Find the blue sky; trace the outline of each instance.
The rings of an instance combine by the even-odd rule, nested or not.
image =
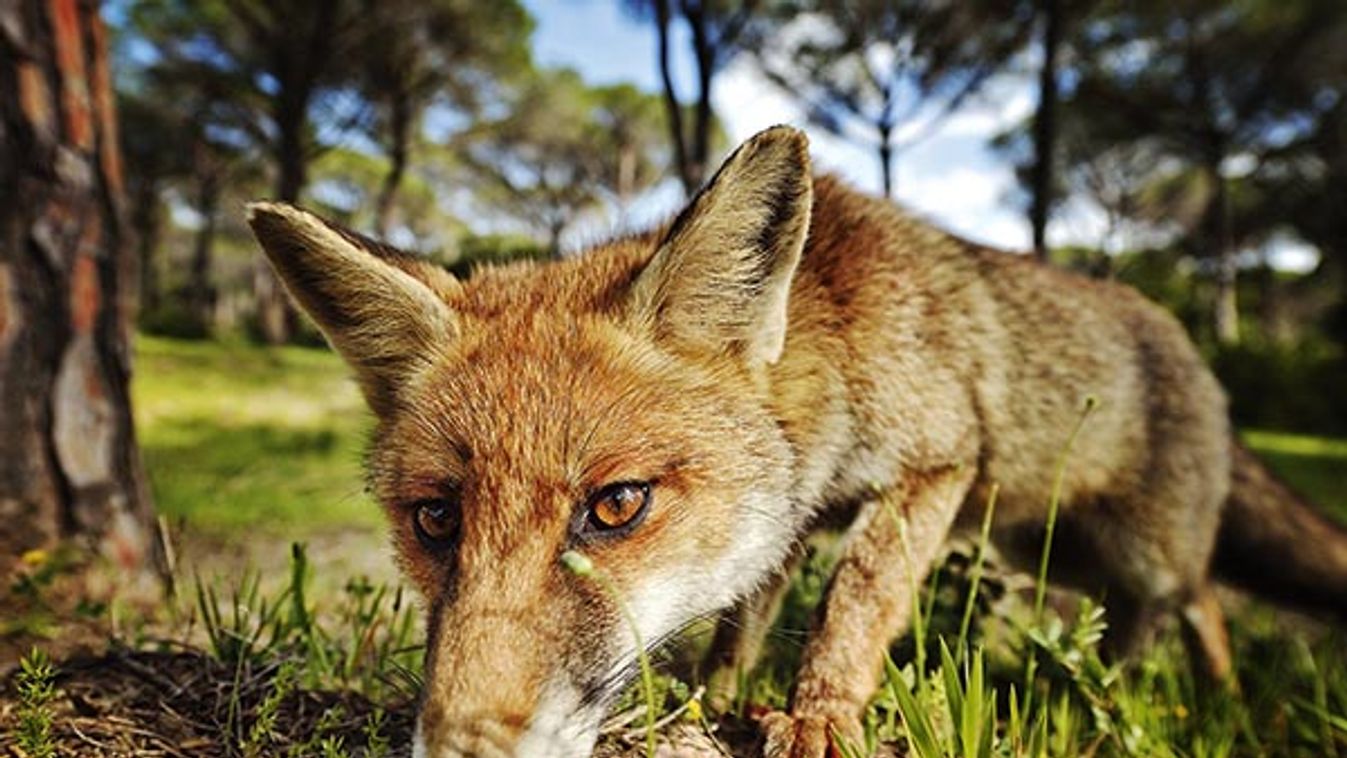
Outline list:
[[[653,92],[658,86],[653,30],[648,25],[634,21],[622,11],[620,0],[524,0],[524,4],[538,22],[533,41],[535,58],[543,65],[570,66],[580,71],[590,83],[602,84],[630,82]]]

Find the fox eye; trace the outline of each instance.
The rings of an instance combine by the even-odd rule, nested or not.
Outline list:
[[[445,500],[428,500],[416,504],[412,519],[414,530],[419,541],[429,550],[441,550],[452,544],[457,536],[458,528],[458,510]]]
[[[604,532],[633,527],[643,518],[650,500],[650,484],[645,482],[621,482],[606,486],[589,499],[586,519],[588,527],[595,531]]]

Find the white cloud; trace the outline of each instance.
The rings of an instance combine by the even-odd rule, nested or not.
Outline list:
[[[1313,271],[1319,264],[1321,253],[1318,248],[1288,233],[1275,236],[1267,242],[1267,253],[1272,265],[1280,270],[1303,274]]]
[[[731,140],[736,143],[773,124],[802,121],[802,115],[797,104],[761,75],[746,57],[740,57],[723,71],[715,81],[713,93],[713,106]]]
[[[997,81],[986,99],[973,102],[934,128],[926,139],[897,156],[894,164],[898,202],[946,229],[986,244],[1013,249],[1026,249],[1029,235],[1018,213],[1002,205],[1015,180],[1010,169],[991,155],[984,144],[997,132],[1023,118],[1032,107],[1032,96],[1009,81]],[[817,169],[838,175],[865,192],[877,193],[881,190],[880,169],[874,150],[811,127],[798,104],[759,73],[750,61],[742,58],[727,68],[717,80],[713,104],[731,141],[736,143],[773,124],[790,123],[808,130]]]
[[[1000,197],[1004,194],[1006,178],[993,171],[979,170],[966,166],[956,166],[945,172],[936,174],[919,174],[908,179],[900,186],[899,197],[904,203],[939,215],[962,214],[970,210],[981,210],[995,207]]]
[[[951,114],[939,128],[938,133],[945,137],[960,136],[989,139],[999,133],[1009,130],[1030,117],[1035,106],[1035,95],[1023,80],[1004,77],[989,82],[983,92],[964,107]]]

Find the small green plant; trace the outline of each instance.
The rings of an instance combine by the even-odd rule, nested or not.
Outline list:
[[[208,648],[214,657],[225,663],[235,663],[258,656],[262,651],[273,647],[285,633],[285,619],[281,614],[288,591],[275,599],[261,595],[259,574],[250,571],[245,573],[233,589],[227,605],[222,603],[213,585],[203,583],[198,576],[195,581],[196,602],[208,642]]]
[[[1041,616],[1046,595],[1048,570],[1054,533],[1057,523],[1063,488],[1069,457],[1078,437],[1090,415],[1100,405],[1096,397],[1088,396],[1084,402],[1083,408],[1063,447],[1059,453],[1056,463],[1045,528],[1045,532],[1035,588],[1034,611],[1036,617]]]
[[[646,700],[646,750],[647,758],[654,758],[656,745],[656,718],[657,718],[653,671],[636,622],[625,602],[609,578],[598,569],[588,557],[576,551],[569,550],[560,555],[560,561],[565,568],[577,576],[592,579],[609,595],[620,610],[633,635],[641,674],[642,689]]]
[[[34,601],[39,601],[44,590],[54,581],[60,570],[59,564],[46,549],[34,549],[26,552],[21,556],[20,563],[21,569],[15,577],[10,588],[11,592]]]
[[[958,665],[942,639],[940,678],[925,685],[914,677],[912,685],[891,659],[886,657],[886,683],[906,732],[910,753],[917,758],[952,758],[957,755],[972,758],[990,758],[998,744],[996,692],[986,681],[982,650],[976,649],[964,658],[964,665]],[[943,712],[938,706],[943,701]]]
[[[990,490],[977,545],[976,556],[970,575],[970,584],[960,625],[955,650],[961,658],[967,649],[968,637],[982,579],[985,560],[990,542],[990,532],[993,521],[1000,484],[993,484]]]
[[[388,755],[390,747],[390,740],[385,732],[387,715],[383,708],[376,708],[367,716],[363,729],[366,740],[366,746],[365,753],[368,758],[383,758]]]
[[[16,681],[20,702],[18,713],[19,722],[15,739],[18,746],[24,753],[35,758],[48,758],[56,754],[52,736],[53,716],[49,705],[56,695],[54,682],[56,671],[47,655],[39,649],[34,648],[20,662],[20,671]]]
[[[294,690],[297,678],[296,666],[294,660],[286,660],[279,665],[273,678],[270,691],[258,706],[254,722],[241,746],[241,750],[246,758],[255,758],[264,754],[264,748],[270,745],[274,738],[274,731],[281,704]]]
[[[400,587],[376,586],[363,577],[350,580],[335,604],[320,615],[307,600],[306,588],[312,571],[303,544],[292,545],[290,580],[287,586],[275,593],[262,592],[258,573],[247,571],[224,600],[213,586],[196,579],[196,604],[212,656],[234,667],[241,677],[249,667],[292,657],[300,658],[303,687],[353,687],[372,698],[418,691],[420,645],[416,641],[415,610]]]
[[[331,734],[341,723],[346,716],[345,710],[340,704],[324,709],[308,738],[302,742],[298,742],[292,745],[286,754],[288,758],[309,758],[315,755],[321,755],[325,758],[335,758],[346,755],[343,738]]]
[[[1052,487],[1049,499],[1045,530],[1036,579],[1032,620],[1036,625],[1042,622],[1048,582],[1048,572],[1055,531],[1057,524],[1063,488],[1070,455],[1077,439],[1089,417],[1099,404],[1095,396],[1089,396],[1084,401],[1083,408],[1058,455],[1056,462]],[[1023,682],[1026,695],[1026,708],[1032,708],[1034,690],[1033,685],[1039,663],[1035,650],[1031,648],[1025,660]]]
[[[344,738],[340,736],[329,736],[323,738],[319,743],[319,752],[323,758],[345,758],[349,755],[345,748],[344,742]]]

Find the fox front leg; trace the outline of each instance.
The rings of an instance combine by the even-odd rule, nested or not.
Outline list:
[[[915,588],[921,586],[932,562],[939,554],[955,516],[975,476],[974,466],[957,466],[909,474],[901,483],[863,505],[847,534],[844,551],[819,610],[809,638],[788,713],[773,713],[763,720],[765,758],[819,758],[841,756],[840,743],[863,746],[860,715],[877,685],[885,648],[911,622]]]

